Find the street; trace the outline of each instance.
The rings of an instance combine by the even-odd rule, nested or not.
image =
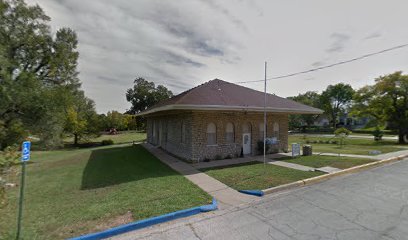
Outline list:
[[[280,239],[356,239],[360,240],[369,239],[408,239],[408,160],[403,161],[364,171],[355,174],[338,177],[321,183],[276,194],[267,195],[255,202],[236,208],[216,211],[136,231],[117,236],[112,239]]]

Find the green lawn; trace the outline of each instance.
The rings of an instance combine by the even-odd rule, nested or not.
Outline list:
[[[319,172],[307,172],[273,165],[261,163],[257,162],[248,163],[216,168],[202,169],[202,171],[231,187],[237,190],[248,190],[255,189],[259,190],[268,188],[300,180],[321,175],[323,174]]]
[[[32,160],[28,166],[23,228],[24,239],[59,239],[76,236],[86,233],[103,230],[117,225],[174,211],[210,203],[211,197],[186,179],[162,163],[141,146],[115,146],[61,151],[33,152]],[[17,200],[18,188],[13,188],[8,191],[8,204],[5,208],[0,210],[0,239],[14,239],[16,226]]]
[[[147,139],[146,138],[146,133],[144,132],[128,131],[121,131],[116,134],[117,135],[103,134],[98,137],[89,139],[82,141],[79,142],[84,143],[99,143],[103,140],[105,140],[110,139],[114,141],[114,144],[132,143],[134,141],[138,142],[142,142]],[[64,142],[68,144],[72,144],[73,142],[73,137],[68,137],[64,139]]]
[[[314,155],[312,156],[300,156],[295,158],[289,157],[280,158],[279,160],[283,160],[287,162],[318,168],[326,166],[329,166],[341,169],[344,169],[359,165],[369,163],[374,161],[369,159],[355,158],[344,157],[324,156]]]
[[[302,136],[289,136],[289,147],[291,150],[291,143],[296,143],[307,144],[312,145],[314,152],[333,153],[355,154],[362,155],[369,155],[369,152],[375,150],[382,151],[380,152],[385,153],[392,152],[402,150],[408,150],[407,146],[399,145],[396,140],[388,140],[376,141],[369,139],[361,139],[349,138],[345,139],[345,143],[342,147],[338,144],[316,143],[312,141],[339,141],[339,139],[335,138],[324,137],[308,136],[306,138]],[[306,143],[308,141],[313,143]]]

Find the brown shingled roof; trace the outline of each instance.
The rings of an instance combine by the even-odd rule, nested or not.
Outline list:
[[[143,115],[155,112],[178,109],[193,110],[209,110],[240,111],[244,110],[249,111],[263,111],[264,105],[264,93],[245,87],[217,79],[214,79],[175,96],[167,100],[163,101],[140,113],[137,115]],[[301,113],[306,114],[321,114],[322,110],[298,103],[294,101],[271,94],[267,94],[267,101],[266,108],[267,112]]]

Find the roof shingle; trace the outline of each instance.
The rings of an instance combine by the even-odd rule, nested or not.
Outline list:
[[[214,79],[184,92],[169,99],[161,102],[146,110],[137,115],[143,115],[155,112],[174,109],[199,110],[236,110],[259,111],[263,111],[264,105],[264,93],[256,90],[241,86],[218,79]],[[267,112],[304,113],[313,114],[321,114],[322,110],[305,105],[285,98],[282,98],[272,94],[267,94],[266,108]]]

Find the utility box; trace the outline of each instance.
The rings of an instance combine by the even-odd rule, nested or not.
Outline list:
[[[303,156],[311,156],[312,154],[312,146],[310,145],[303,145]]]

